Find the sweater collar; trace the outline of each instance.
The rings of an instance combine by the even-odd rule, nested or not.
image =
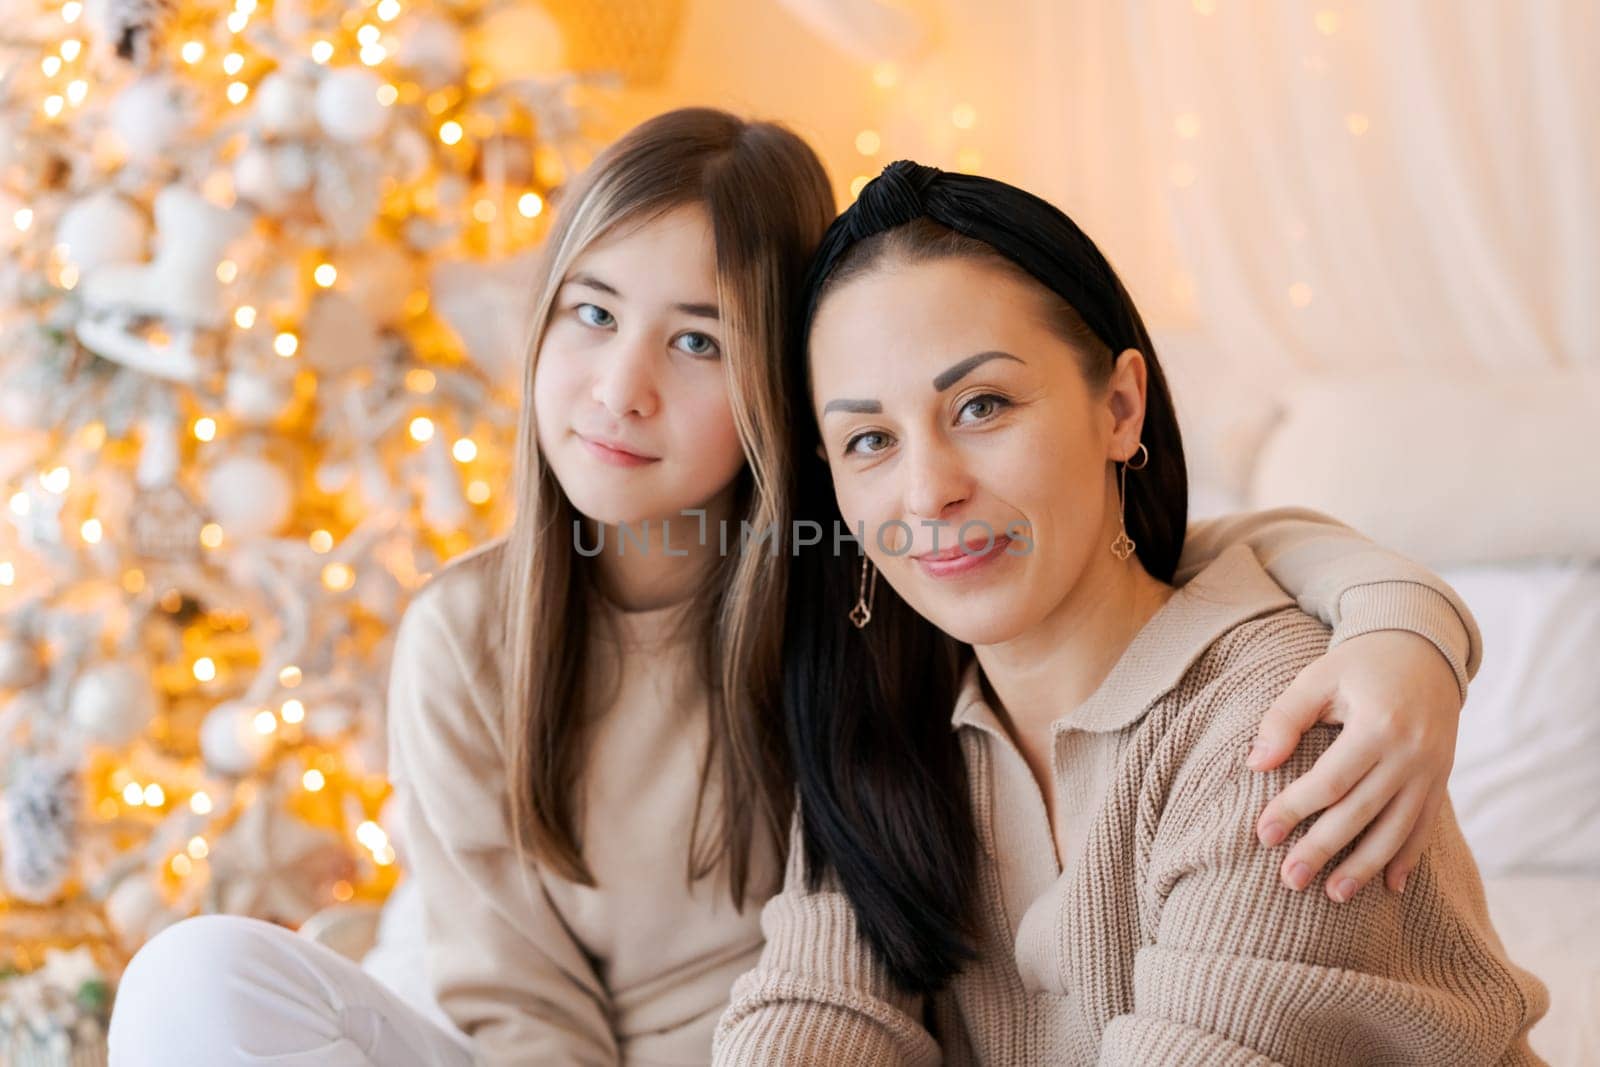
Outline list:
[[[1065,710],[1052,726],[1056,735],[1069,730],[1104,732],[1121,730],[1138,721],[1163,696],[1174,688],[1201,655],[1222,635],[1246,621],[1294,605],[1294,601],[1269,576],[1248,546],[1240,543],[1225,550],[1184,586],[1180,587],[1134,637],[1098,688],[1077,708]],[[1004,726],[983,695],[977,660],[967,666],[952,718],[953,729],[968,726],[1005,736]]]

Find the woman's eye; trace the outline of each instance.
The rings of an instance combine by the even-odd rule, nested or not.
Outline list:
[[[602,328],[608,328],[615,323],[614,316],[608,311],[600,306],[588,303],[582,303],[576,306],[577,317],[587,325]]]
[[[674,346],[690,355],[701,358],[707,358],[717,356],[720,352],[717,342],[707,334],[692,331],[679,335],[674,341]]]
[[[971,415],[970,421],[979,421],[991,417],[1004,407],[1007,402],[1002,398],[992,394],[985,394],[971,399],[962,405],[960,414],[964,416]]]
[[[875,454],[888,447],[889,439],[888,435],[878,431],[870,431],[853,436],[846,443],[844,452],[849,453],[868,455]]]

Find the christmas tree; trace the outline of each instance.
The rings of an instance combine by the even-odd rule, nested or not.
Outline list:
[[[585,84],[562,59],[567,26],[550,7],[437,0],[46,1],[14,5],[0,36],[0,523],[0,972],[56,974],[70,999],[116,969],[162,926],[196,911],[242,912],[293,926],[332,901],[381,899],[395,879],[395,852],[383,827],[383,704],[391,633],[412,592],[445,561],[503,528],[531,259],[559,184],[585,160]]]

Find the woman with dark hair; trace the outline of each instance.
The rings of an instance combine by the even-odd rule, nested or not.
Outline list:
[[[1060,210],[1000,181],[893,163],[830,228],[808,277],[790,384],[818,419],[796,419],[796,459],[794,516],[859,532],[865,558],[836,557],[823,545],[794,557],[788,608],[784,703],[801,807],[784,890],[766,909],[760,966],[738,982],[719,1030],[716,1063],[1534,1063],[1525,1034],[1547,1005],[1543,986],[1508,961],[1486,915],[1479,876],[1446,804],[1407,883],[1304,894],[1279,885],[1279,859],[1257,840],[1257,813],[1336,740],[1337,727],[1317,725],[1287,762],[1259,775],[1247,760],[1263,712],[1330,643],[1329,629],[1294,606],[1245,544],[1231,547],[1175,589],[1186,524],[1186,470],[1172,400],[1141,317],[1103,254]]]

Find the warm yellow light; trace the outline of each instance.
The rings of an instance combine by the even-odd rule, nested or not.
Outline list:
[[[237,75],[244,65],[244,56],[238,52],[232,52],[225,56],[222,64],[225,74],[230,76]]]
[[[53,94],[45,98],[42,106],[45,113],[48,117],[54,118],[60,115],[64,107],[64,98],[58,94]]]
[[[381,31],[376,26],[368,24],[361,27],[357,33],[357,40],[363,46],[368,46],[377,43],[381,35]]]
[[[401,5],[398,0],[380,0],[376,12],[380,20],[387,22],[394,20],[401,13]]]
[[[425,101],[425,105],[430,114],[438,115],[443,113],[450,107],[452,96],[443,90],[439,90],[430,94]]]
[[[188,854],[195,859],[203,859],[207,857],[209,853],[209,847],[204,837],[196,835],[189,840],[187,847]]]
[[[366,45],[360,49],[359,57],[362,63],[368,66],[377,66],[382,63],[387,56],[386,50],[378,44]]]
[[[214,661],[208,657],[201,657],[194,662],[192,669],[193,675],[198,681],[207,682],[214,680],[216,676],[216,667]]]
[[[354,889],[350,882],[341,879],[334,884],[331,891],[332,895],[336,901],[343,902],[350,900],[354,894]]]
[[[82,13],[83,6],[80,0],[68,0],[62,6],[60,14],[64,22],[70,24],[75,23]]]
[[[858,152],[867,156],[875,155],[881,149],[881,137],[876,130],[867,129],[859,132],[855,139],[855,146]]]
[[[852,179],[850,186],[850,193],[852,198],[858,197],[866,184],[871,180],[869,176],[865,175],[858,175]]]
[[[893,64],[887,63],[881,63],[874,67],[872,74],[873,83],[880,89],[890,89],[897,84],[899,77],[899,72]]]
[[[25,232],[30,228],[33,217],[33,213],[31,209],[27,208],[21,208],[16,211],[13,216],[13,224],[17,230]]]
[[[490,199],[479,199],[474,203],[472,211],[473,217],[478,221],[484,223],[492,222],[495,218],[497,213],[496,206]]]
[[[249,329],[254,326],[256,319],[256,309],[250,305],[242,305],[235,311],[234,320],[236,325],[242,329]]]
[[[472,462],[477,456],[478,449],[474,441],[469,438],[460,438],[453,444],[452,453],[457,461],[464,463]]]
[[[230,259],[220,261],[216,270],[216,278],[224,284],[230,284],[237,278],[238,266],[236,262]]]
[[[487,482],[480,480],[474,480],[467,486],[466,495],[469,501],[475,505],[482,505],[488,502],[491,496],[491,489]]]
[[[40,482],[47,491],[55,495],[62,495],[70,488],[71,480],[71,474],[69,469],[63,466],[55,468],[41,475]]]
[[[1180,138],[1187,139],[1193,139],[1199,136],[1201,129],[1199,116],[1193,113],[1182,113],[1175,117],[1174,126],[1175,131]]]
[[[25,492],[18,492],[10,498],[10,509],[15,515],[25,516],[31,512],[31,500]]]
[[[152,783],[146,786],[143,793],[143,800],[146,807],[162,807],[165,803],[164,791],[160,785]]]
[[[226,21],[229,30],[236,34],[241,33],[248,23],[248,15],[243,12],[236,11],[229,15]]]
[[[303,784],[306,790],[312,792],[319,792],[325,786],[325,778],[321,771],[314,768],[306,771],[303,776]]]
[[[969,173],[974,173],[980,170],[982,165],[982,155],[977,149],[967,148],[958,152],[957,169]]]
[[[527,218],[534,218],[540,215],[543,209],[543,200],[537,193],[529,192],[518,198],[518,211]]]
[[[189,805],[192,811],[202,815],[208,814],[214,809],[211,799],[205,791],[198,791],[190,797]]]
[[[136,783],[129,783],[122,791],[123,798],[126,803],[131,806],[143,806],[144,801],[142,788]]]
[[[91,518],[84,521],[80,528],[80,534],[84,542],[91,544],[97,544],[101,541],[103,532],[102,523],[97,519]]]
[[[182,60],[191,65],[198,63],[205,56],[205,48],[203,43],[199,41],[188,41],[182,47],[181,52]]]
[[[1315,24],[1320,33],[1330,37],[1338,31],[1340,24],[1340,17],[1336,11],[1328,10],[1323,10],[1316,13],[1315,18]]]
[[[976,125],[977,119],[976,109],[970,104],[964,103],[953,108],[951,115],[952,124],[959,129],[967,130],[972,128]]]
[[[280,685],[286,688],[295,688],[302,682],[303,676],[301,669],[294,665],[288,665],[281,669],[278,676]]]
[[[311,548],[319,554],[325,554],[332,549],[334,542],[332,534],[324,529],[318,529],[311,534],[308,540]]]
[[[311,55],[314,61],[320,64],[326,64],[333,54],[335,48],[328,40],[318,40],[311,46]]]
[[[436,386],[436,376],[429,370],[422,368],[415,368],[406,372],[405,381],[407,389],[412,392],[425,395],[432,392]]]
[[[298,349],[298,338],[291,332],[281,332],[274,338],[274,349],[278,355],[285,358],[292,357]]]
[[[359,825],[355,835],[358,841],[370,850],[377,849],[388,843],[387,833],[377,823],[371,820],[366,820]]]
[[[222,545],[224,538],[224,533],[221,526],[213,522],[205,524],[202,528],[199,537],[201,543],[205,548],[216,549]]]
[[[66,93],[68,102],[73,106],[77,106],[82,103],[86,95],[88,88],[87,82],[82,79],[76,79],[68,85]]]
[[[74,264],[66,264],[60,271],[58,277],[59,286],[67,291],[75,287],[79,279],[79,270]]]
[[[187,877],[193,870],[193,863],[185,853],[176,853],[170,862],[170,866],[174,874],[181,878]]]
[[[1346,127],[1353,136],[1363,136],[1370,128],[1370,121],[1366,115],[1359,113],[1352,113],[1346,116]]]
[[[397,100],[399,96],[399,91],[397,87],[391,84],[386,83],[377,90],[377,98],[382,106],[392,106]]]
[[[322,263],[314,269],[313,276],[316,284],[324,288],[332,287],[337,278],[337,270],[332,264]]]
[[[61,71],[63,64],[61,57],[57,55],[51,55],[44,58],[41,62],[41,68],[46,77],[54,77]]]
[[[144,573],[135,567],[125,571],[122,577],[122,586],[128,593],[136,595],[142,592],[146,586],[146,579]]]
[[[417,289],[407,296],[403,306],[404,313],[408,316],[413,317],[420,316],[428,309],[430,302],[427,291],[423,289]]]
[[[0,562],[0,586],[10,587],[14,585],[15,581],[15,565],[9,561]]]
[[[463,134],[461,123],[451,120],[441,125],[439,132],[439,138],[445,145],[455,145],[461,141]]]
[[[60,54],[65,61],[70,62],[74,61],[81,52],[82,47],[82,43],[79,39],[73,38],[69,38],[63,41],[59,49]]]
[[[373,850],[374,862],[379,866],[384,867],[392,865],[395,861],[396,857],[395,851],[391,845],[386,844],[377,849]]]
[[[235,7],[236,11],[247,15],[253,13],[257,7],[257,0],[236,0]]]
[[[206,443],[214,440],[217,430],[216,421],[210,417],[201,417],[195,421],[193,428],[193,434],[196,439]]]
[[[430,419],[424,416],[417,416],[409,423],[409,433],[413,440],[419,443],[430,441],[434,435],[434,425]]]
[[[278,721],[275,715],[269,710],[264,709],[256,714],[253,721],[256,732],[264,736],[274,733],[278,726]]]
[[[1215,13],[1215,0],[1193,0],[1192,6],[1196,13],[1203,15],[1210,15]]]
[[[229,84],[226,91],[226,95],[231,104],[238,105],[248,96],[249,88],[244,82],[234,82]]]
[[[346,591],[354,585],[354,572],[350,566],[341,562],[333,562],[323,568],[321,577],[324,585],[330,591],[339,592]]]
[[[303,722],[305,716],[305,708],[302,702],[296,699],[291,699],[286,701],[281,705],[280,712],[283,721],[291,724]]]

